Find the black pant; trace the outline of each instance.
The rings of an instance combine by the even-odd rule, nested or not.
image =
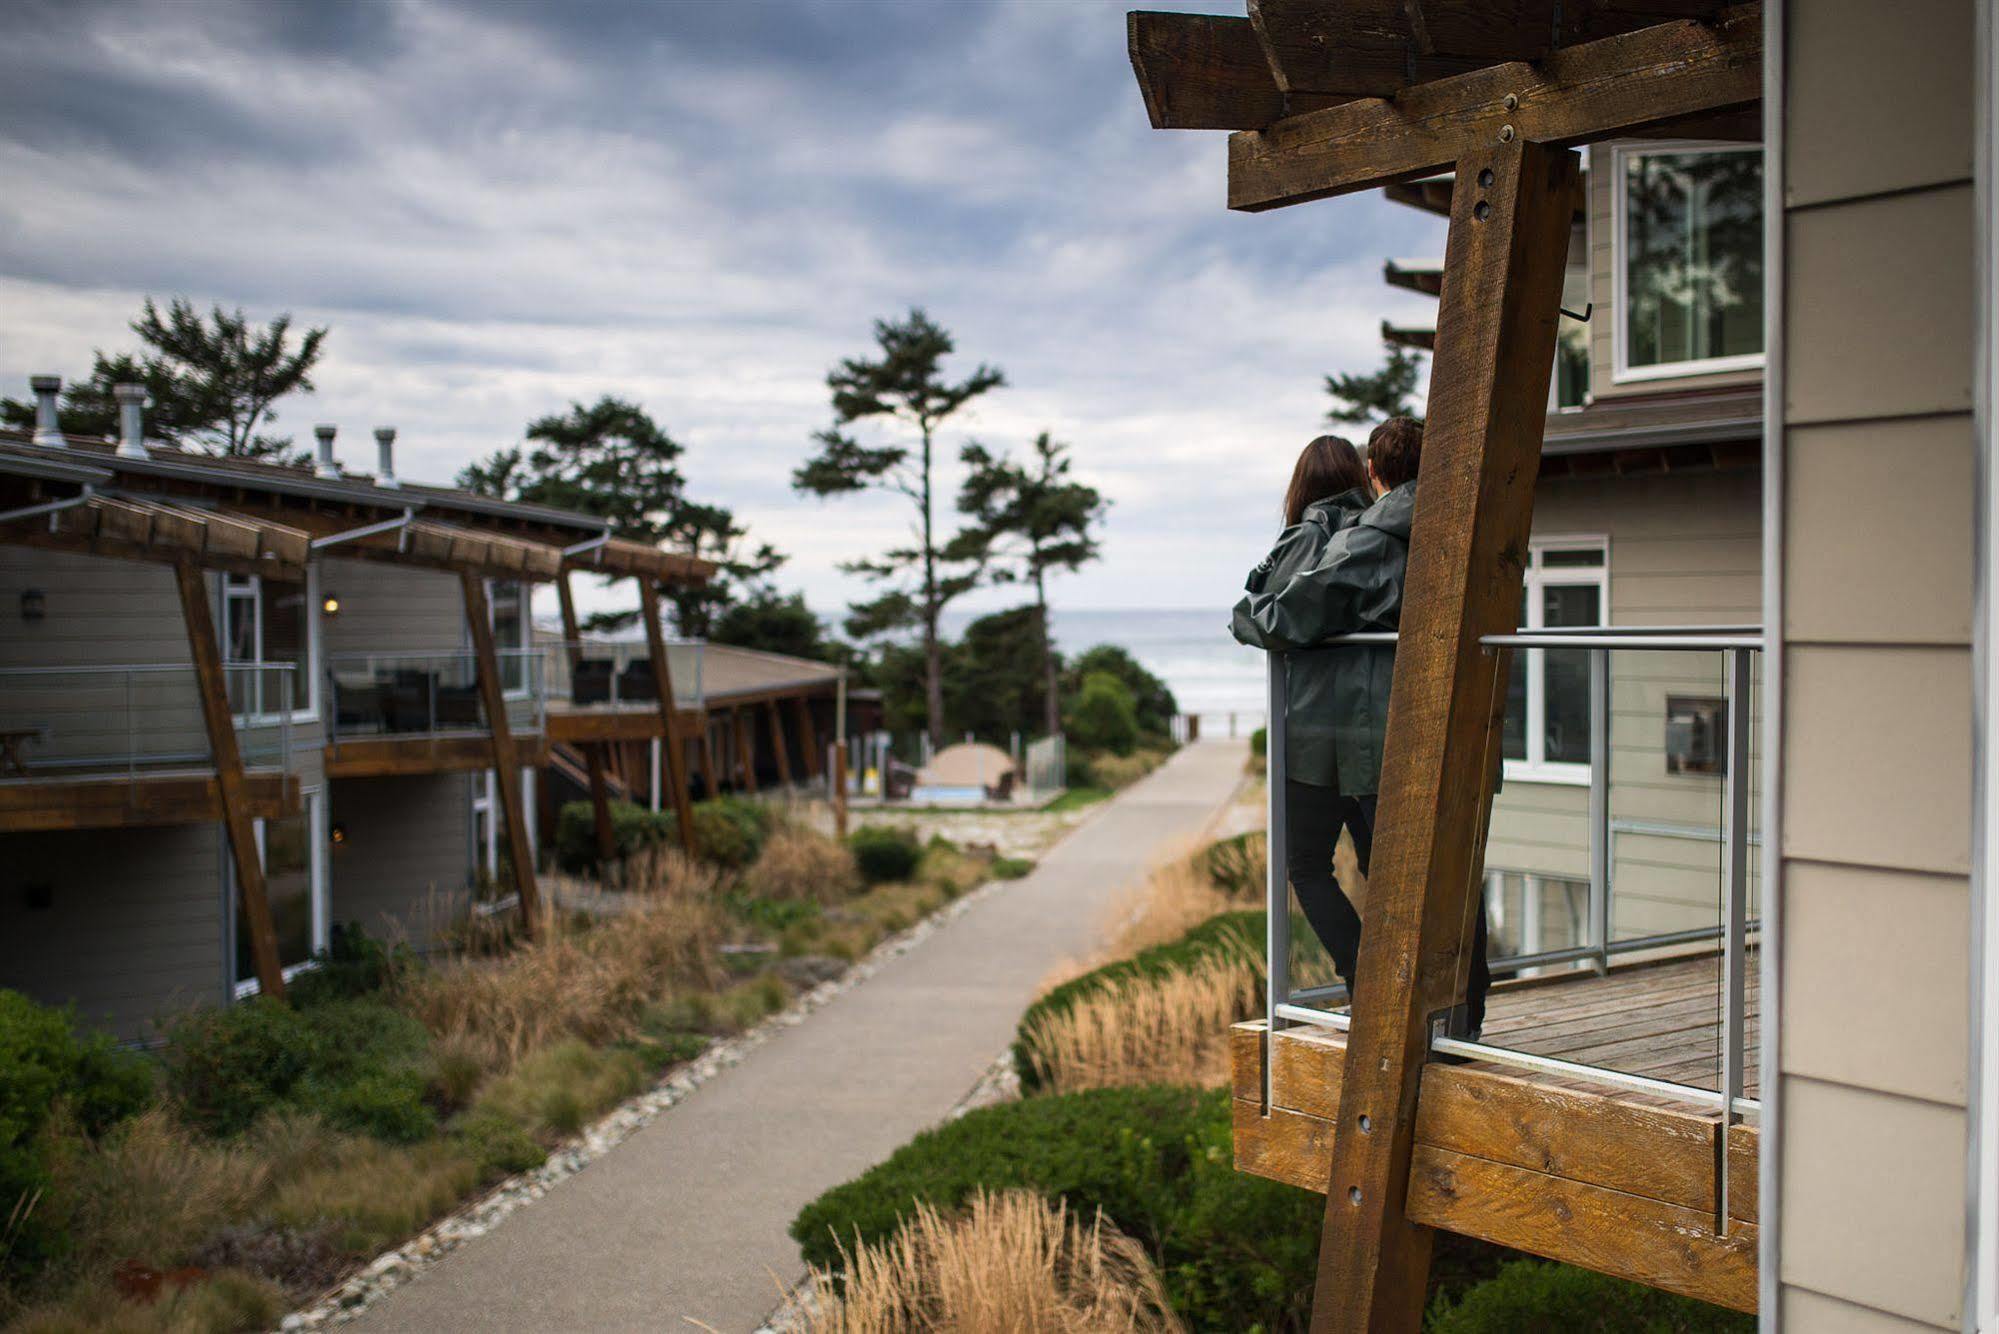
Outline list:
[[[1286,781],[1287,872],[1309,923],[1327,950],[1341,979],[1353,990],[1361,929],[1360,917],[1337,882],[1333,870],[1333,856],[1343,826],[1352,834],[1359,868],[1366,875],[1370,865],[1377,804],[1375,794],[1348,797],[1331,788]],[[1482,1027],[1490,975],[1487,960],[1487,926],[1482,893],[1474,929],[1463,1029],[1474,1032]]]

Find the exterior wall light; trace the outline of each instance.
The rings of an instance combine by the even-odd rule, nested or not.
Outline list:
[[[336,822],[331,825],[329,831],[329,842],[333,845],[338,846],[344,844],[347,838],[346,830],[344,825]]]
[[[322,613],[328,617],[335,617],[340,613],[341,603],[337,594],[329,592],[322,599]]]
[[[24,589],[20,596],[20,614],[23,621],[32,623],[43,621],[46,613],[46,599],[44,591],[38,588]]]

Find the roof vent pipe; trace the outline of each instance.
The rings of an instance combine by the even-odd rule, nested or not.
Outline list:
[[[374,432],[378,445],[378,473],[375,481],[376,485],[391,488],[399,487],[399,482],[395,476],[393,465],[393,446],[397,431],[394,427],[377,427]]]
[[[340,471],[334,457],[333,449],[337,428],[331,424],[321,424],[314,427],[318,447],[314,475],[320,479],[339,479]]]
[[[30,384],[36,399],[36,423],[33,439],[34,445],[52,448],[67,448],[67,443],[59,427],[58,414],[58,396],[62,383],[60,375],[35,375],[30,377]]]
[[[118,457],[143,459],[149,457],[143,438],[143,412],[147,395],[143,385],[126,383],[113,386],[113,395],[119,405],[120,417],[120,438],[116,453]]]

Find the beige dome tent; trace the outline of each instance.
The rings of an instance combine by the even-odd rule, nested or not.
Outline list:
[[[1007,751],[985,743],[961,743],[949,746],[937,752],[918,775],[918,785],[926,787],[976,787],[987,790],[998,788],[1015,767]]]

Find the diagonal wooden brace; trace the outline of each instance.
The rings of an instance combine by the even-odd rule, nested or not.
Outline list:
[[[1505,658],[1480,646],[1480,636],[1513,630],[1519,607],[1569,234],[1579,184],[1575,156],[1563,149],[1513,139],[1458,160],[1425,438],[1388,725],[1357,987],[1334,1141],[1312,1328],[1316,1331],[1416,1331],[1421,1323],[1432,1235],[1405,1215],[1417,1093],[1433,1020],[1463,1000],[1473,916],[1479,909],[1484,829],[1491,802]]]

